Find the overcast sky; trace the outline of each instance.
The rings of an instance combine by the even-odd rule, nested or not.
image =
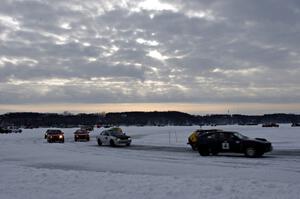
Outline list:
[[[294,0],[174,0],[148,0],[144,1],[128,0],[1,0],[0,13],[0,108],[3,112],[6,106],[16,105],[18,106],[39,104],[39,106],[53,104],[71,104],[133,103],[238,104],[249,103],[293,105],[292,110],[300,112],[300,19],[300,0]]]

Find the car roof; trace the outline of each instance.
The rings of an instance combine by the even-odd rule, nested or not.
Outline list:
[[[48,128],[47,133],[50,134],[63,133],[61,130],[57,129],[49,129]]]
[[[86,130],[82,129],[79,129],[74,132],[75,133],[90,133]]]

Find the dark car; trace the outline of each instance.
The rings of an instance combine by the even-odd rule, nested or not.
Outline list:
[[[64,143],[64,133],[60,130],[58,130],[50,129],[46,131],[45,136],[49,144],[50,143],[55,142],[59,142]]]
[[[263,127],[279,127],[279,124],[273,123],[266,123],[261,126]]]
[[[12,130],[11,129],[1,128],[0,126],[0,134],[5,134],[12,133]]]
[[[272,144],[263,138],[259,138],[251,139],[237,132],[225,131],[218,131],[202,134],[200,134],[197,144],[197,148],[201,156],[207,156],[211,154],[216,155],[219,153],[224,153],[228,152],[233,153],[244,153],[248,157],[261,157],[264,153],[272,151]]]
[[[75,142],[80,141],[89,141],[90,139],[89,132],[86,130],[78,129],[80,130],[76,130],[74,133],[74,140]]]
[[[291,127],[300,127],[300,123],[292,123]]]

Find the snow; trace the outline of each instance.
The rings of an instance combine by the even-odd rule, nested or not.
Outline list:
[[[21,134],[0,134],[0,199],[17,199],[21,198],[44,199],[111,198],[167,198],[178,199],[187,198],[191,199],[208,198],[299,198],[300,192],[300,129],[286,124],[276,128],[263,128],[259,126],[230,126],[204,127],[202,128],[216,128],[237,131],[250,137],[265,137],[273,143],[274,151],[270,153],[265,154],[263,158],[246,158],[242,155],[222,154],[218,156],[202,157],[196,152],[192,151],[186,144],[188,135],[199,127],[195,126],[178,127],[174,126],[156,127],[122,127],[124,131],[133,138],[132,147],[121,147],[97,146],[96,135],[104,129],[95,129],[91,134],[91,142],[74,142],[73,133],[76,129],[62,129],[65,133],[65,144],[55,143],[49,144],[43,139],[46,128],[32,129],[24,129]]]

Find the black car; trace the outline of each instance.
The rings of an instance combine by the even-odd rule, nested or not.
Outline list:
[[[11,129],[1,128],[0,126],[0,134],[5,134],[12,133],[12,130]]]
[[[207,156],[211,154],[216,155],[219,153],[229,152],[232,153],[244,153],[248,157],[261,157],[264,153],[272,151],[272,144],[263,138],[259,138],[251,139],[237,132],[225,131],[216,131],[214,132],[209,132],[204,134],[200,134],[198,140],[197,144],[197,148],[201,156]]]
[[[292,123],[291,127],[300,127],[300,123]]]
[[[279,124],[275,123],[266,123],[261,126],[263,127],[279,127]]]

